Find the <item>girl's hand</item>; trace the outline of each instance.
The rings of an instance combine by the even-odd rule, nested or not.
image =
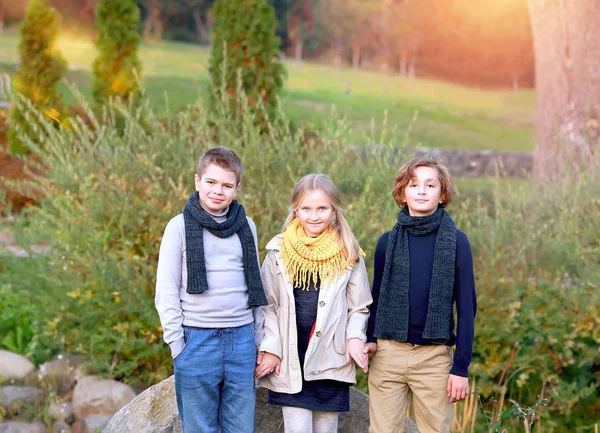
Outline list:
[[[257,357],[255,373],[255,378],[261,378],[273,372],[273,370],[278,377],[280,373],[280,369],[281,359],[277,356],[268,352],[260,352]]]
[[[364,353],[369,357],[373,356],[376,353],[378,348],[377,343],[373,342],[369,342],[364,345],[363,353]]]
[[[351,357],[361,369],[366,373],[368,370],[368,357],[364,351],[364,343],[359,338],[354,338],[347,341],[346,354],[346,363],[350,362]]]
[[[469,392],[468,378],[454,375],[450,375],[448,381],[447,388],[447,392],[450,399],[450,403],[456,402],[466,397]]]

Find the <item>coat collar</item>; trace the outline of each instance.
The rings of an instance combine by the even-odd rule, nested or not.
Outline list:
[[[282,240],[284,239],[284,236],[282,232],[274,237],[267,243],[266,248],[268,250],[273,250],[280,251],[281,247],[280,245]]]

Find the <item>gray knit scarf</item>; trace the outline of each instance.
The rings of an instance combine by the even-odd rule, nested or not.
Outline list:
[[[432,274],[426,322],[422,338],[434,340],[448,340],[453,308],[452,301],[454,282],[456,246],[456,225],[445,209],[439,208],[432,214],[422,217],[410,216],[407,206],[398,213],[397,222],[390,233],[388,240],[374,335],[379,338],[405,342],[408,337],[410,263],[408,239],[408,233],[418,236],[425,235],[439,229],[435,244]]]
[[[243,255],[245,277],[249,293],[248,302],[248,307],[255,307],[267,304],[261,280],[253,234],[247,220],[244,208],[234,199],[229,206],[226,221],[219,223],[201,206],[197,190],[190,197],[184,209],[185,232],[187,256],[186,261],[188,274],[187,279],[187,293],[194,294],[199,294],[208,290],[208,284],[206,274],[204,245],[203,240],[203,229],[207,230],[214,235],[220,238],[227,238],[237,233],[241,243]]]

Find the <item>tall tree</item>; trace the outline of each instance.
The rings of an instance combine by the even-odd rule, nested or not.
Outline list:
[[[144,22],[143,35],[145,40],[155,39],[156,40],[161,40],[163,35],[164,27],[162,13],[164,5],[161,0],[141,0],[140,2],[146,12],[146,18]]]
[[[198,42],[202,42],[211,43],[211,32],[213,21],[212,14],[210,10],[213,0],[179,0],[182,1],[185,7],[185,12],[192,15],[196,32],[196,37]]]
[[[5,20],[10,21],[20,20],[23,18],[25,9],[25,2],[20,2],[13,0],[0,0],[0,34],[4,27]]]
[[[297,68],[300,68],[303,55],[304,42],[308,32],[312,31],[313,27],[313,17],[311,3],[307,0],[291,0],[288,7],[288,35],[294,50],[294,57],[297,64]]]
[[[96,7],[96,19],[98,34],[96,45],[99,53],[92,66],[94,78],[93,91],[95,99],[100,102],[111,96],[117,96],[125,98],[135,94],[138,90],[142,67],[138,54],[138,48],[141,38],[139,31],[140,11],[135,0],[101,0]]]
[[[26,97],[49,117],[59,122],[62,115],[62,106],[61,96],[58,90],[59,81],[66,75],[67,67],[66,62],[56,49],[55,44],[58,37],[60,25],[60,16],[47,0],[29,0],[25,12],[25,16],[20,27],[21,40],[19,44],[19,52],[21,60],[13,86],[18,92]],[[15,153],[27,154],[27,149],[17,133],[17,128],[21,128],[27,134],[32,135],[32,125],[25,117],[18,103],[11,110],[9,118],[9,132],[8,137],[11,149]]]
[[[213,44],[210,62],[210,76],[213,89],[225,88],[234,105],[236,100],[238,70],[241,75],[241,84],[252,105],[262,100],[268,109],[275,107],[277,95],[282,88],[285,71],[283,64],[278,60],[280,39],[275,34],[275,14],[273,8],[264,0],[217,0],[213,9],[214,24],[213,29]],[[226,63],[225,71],[222,70]]]
[[[594,160],[594,155],[600,147],[600,2],[596,0],[528,0],[534,44],[536,76],[537,109],[536,120],[536,146],[534,164],[534,179],[540,181],[546,177],[557,178],[563,170],[568,169],[571,162],[587,164]]]

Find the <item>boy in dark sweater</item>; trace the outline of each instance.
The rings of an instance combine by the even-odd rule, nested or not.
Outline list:
[[[397,223],[392,230],[381,236],[376,247],[374,263],[373,302],[367,332],[368,341],[364,350],[374,357],[370,370],[369,381],[371,433],[399,433],[404,431],[404,421],[409,395],[411,390],[415,419],[420,433],[449,433],[451,428],[453,412],[452,403],[464,398],[469,391],[468,370],[472,353],[476,299],[471,248],[467,236],[457,229],[453,221],[443,208],[452,200],[452,183],[446,167],[429,158],[414,158],[401,167],[396,177],[393,193],[395,201],[401,208]],[[453,308],[456,302],[456,330]]]

